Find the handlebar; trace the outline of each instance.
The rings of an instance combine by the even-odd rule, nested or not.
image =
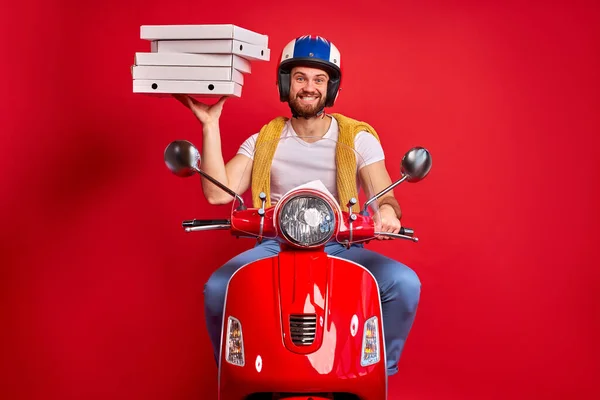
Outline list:
[[[410,240],[414,242],[418,242],[418,238],[413,237],[414,233],[414,230],[410,228],[401,227],[399,233],[377,232],[375,232],[376,235]]]
[[[186,232],[202,231],[209,230],[225,230],[231,228],[231,224],[230,220],[222,219],[224,220],[186,220],[182,222],[182,226]]]
[[[231,229],[231,221],[226,219],[212,220],[200,220],[195,219],[191,220],[183,220],[182,225],[186,232],[191,232],[213,230],[226,230]],[[406,227],[401,227],[399,233],[379,232],[373,232],[378,236],[384,236],[410,240],[414,242],[418,242],[418,238],[414,237],[414,230]]]
[[[414,236],[414,229],[402,227],[401,228],[399,232],[400,234],[412,237]]]

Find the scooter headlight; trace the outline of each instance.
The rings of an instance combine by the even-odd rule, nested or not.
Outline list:
[[[295,244],[306,247],[317,246],[327,242],[335,232],[335,216],[334,211],[328,202],[321,198],[316,196],[306,195],[298,195],[287,200],[281,209],[279,219],[279,226],[282,233],[286,239]]]
[[[230,316],[228,319],[226,348],[226,359],[229,363],[240,366],[244,366],[245,362],[242,329],[240,321],[235,318]]]
[[[377,363],[380,359],[379,338],[378,325],[378,321],[377,317],[372,317],[365,322],[363,340],[362,349],[361,366],[366,366],[371,365]]]

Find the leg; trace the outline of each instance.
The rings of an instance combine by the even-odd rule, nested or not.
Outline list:
[[[273,241],[264,241],[263,243],[236,256],[214,272],[204,286],[204,291],[205,301],[204,301],[206,325],[213,348],[215,360],[218,364],[219,359],[221,332],[226,289],[230,278],[237,270],[246,264],[255,260],[277,254],[280,249],[278,244]]]
[[[421,284],[419,279],[415,272],[404,264],[375,252],[365,249],[361,246],[352,246],[349,250],[335,242],[325,247],[328,253],[360,264],[369,270],[374,276],[379,286],[382,305],[382,313],[387,359],[387,365],[388,375],[394,375],[398,370],[397,365],[410,330],[414,321],[420,296]]]

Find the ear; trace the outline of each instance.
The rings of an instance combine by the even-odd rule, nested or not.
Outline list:
[[[288,74],[281,74],[280,81],[279,79],[278,85],[280,96],[280,101],[285,102],[289,101],[290,85],[290,75]]]

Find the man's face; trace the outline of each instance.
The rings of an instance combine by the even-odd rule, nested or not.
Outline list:
[[[326,72],[320,69],[305,67],[294,67],[291,72],[290,77],[291,79],[289,103],[296,113],[302,117],[309,118],[316,116],[317,112],[324,106],[326,99],[329,76]]]

